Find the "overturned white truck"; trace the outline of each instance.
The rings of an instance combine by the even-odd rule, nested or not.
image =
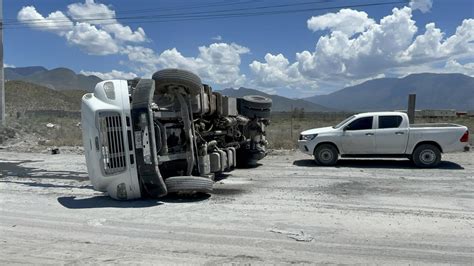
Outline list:
[[[171,193],[211,193],[215,175],[232,170],[235,166],[254,165],[266,155],[265,127],[269,124],[270,111],[272,104],[271,99],[255,95],[238,98],[226,97],[217,92],[213,92],[211,87],[202,83],[198,76],[188,71],[177,69],[165,69],[155,73],[151,79],[117,80],[104,81],[97,84],[93,93],[85,94],[82,99],[82,117],[83,139],[88,173],[94,189],[108,193],[113,198],[123,200],[144,197],[161,197]]]

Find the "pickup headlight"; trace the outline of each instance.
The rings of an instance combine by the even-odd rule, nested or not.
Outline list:
[[[308,134],[306,135],[300,135],[300,140],[302,140],[309,141],[314,139],[318,134]]]

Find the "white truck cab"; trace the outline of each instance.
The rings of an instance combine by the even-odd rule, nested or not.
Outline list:
[[[464,151],[468,145],[469,133],[467,127],[454,124],[418,124],[410,125],[407,114],[400,112],[372,112],[357,114],[349,117],[337,125],[332,127],[319,128],[307,130],[302,132],[298,141],[300,150],[306,154],[313,155],[317,164],[324,165],[335,165],[339,156],[348,157],[367,157],[388,156],[398,157],[402,156],[411,158],[418,167],[434,167],[441,161],[441,153]]]
[[[114,198],[121,199],[129,199],[138,198],[141,196],[137,173],[135,156],[133,152],[134,143],[131,137],[132,130],[130,121],[131,113],[128,85],[126,80],[110,80],[98,83],[95,88],[94,93],[88,93],[83,96],[82,101],[82,116],[83,140],[87,167],[91,182],[96,190],[107,192]]]

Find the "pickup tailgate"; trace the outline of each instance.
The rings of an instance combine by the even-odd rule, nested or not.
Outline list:
[[[454,124],[441,123],[437,124],[416,124],[410,125],[409,132],[409,137],[406,154],[411,154],[413,150],[418,143],[426,141],[435,142],[440,145],[442,152],[446,153],[451,152],[463,151],[468,144],[468,142],[462,142],[461,139],[468,130],[469,129],[465,126]]]

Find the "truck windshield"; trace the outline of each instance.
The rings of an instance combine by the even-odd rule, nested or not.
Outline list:
[[[332,127],[335,129],[337,129],[344,125],[344,124],[355,117],[356,116],[351,116],[345,119],[341,122],[335,126]]]

